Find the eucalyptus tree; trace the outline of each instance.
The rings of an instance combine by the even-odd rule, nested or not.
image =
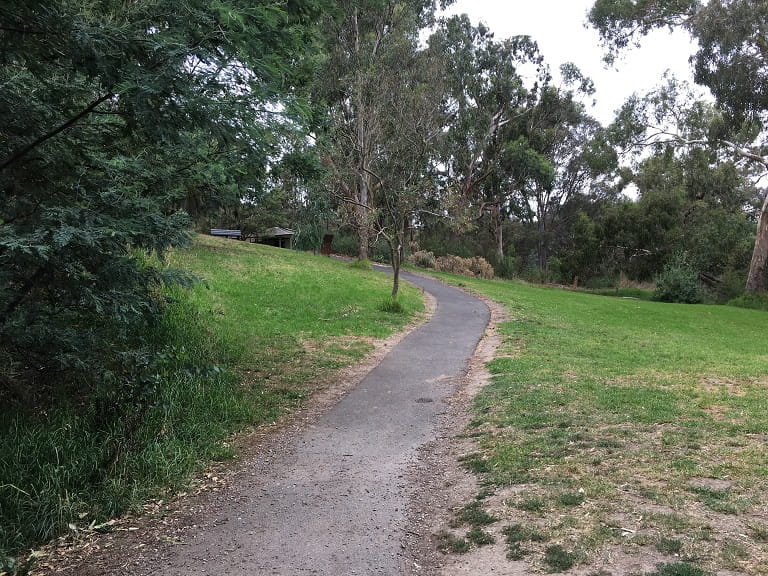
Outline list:
[[[597,0],[590,11],[589,19],[599,31],[609,51],[609,60],[640,36],[656,28],[677,27],[687,30],[698,41],[699,47],[692,60],[695,81],[711,90],[721,114],[719,123],[706,135],[706,139],[728,148],[735,155],[758,165],[768,172],[768,156],[765,151],[768,122],[768,44],[765,39],[768,32],[768,3],[764,0],[645,0]],[[768,266],[768,194],[762,201],[757,224],[757,232],[746,287],[747,292],[764,291],[766,287],[766,270]],[[681,145],[689,145],[685,140],[677,139]]]
[[[274,120],[300,108],[300,90],[313,68],[313,24],[323,5],[319,0],[249,2],[245,0],[124,2],[120,0],[34,0],[5,3],[0,8],[0,291],[0,361],[4,366],[2,384],[19,387],[20,383],[61,381],[49,375],[79,369],[98,379],[121,382],[116,372],[137,373],[151,361],[137,351],[141,346],[141,328],[156,318],[163,304],[157,287],[173,278],[148,262],[147,253],[163,254],[168,248],[187,243],[189,219],[185,206],[202,211],[224,201],[237,199],[261,175],[272,152]]]
[[[502,224],[514,191],[507,186],[508,182],[502,173],[506,166],[503,159],[510,137],[510,126],[518,126],[512,121],[527,114],[534,102],[537,86],[526,87],[521,71],[524,67],[533,68],[537,81],[545,81],[547,73],[535,42],[525,35],[497,41],[485,25],[473,26],[465,14],[444,20],[429,39],[430,49],[443,57],[446,70],[446,86],[444,101],[446,116],[444,132],[436,162],[440,170],[443,199],[454,219],[453,227],[460,231],[471,230],[483,215],[490,213],[498,260],[503,258]]]
[[[537,262],[539,269],[545,270],[554,233],[564,206],[578,194],[587,194],[616,172],[617,158],[615,151],[608,143],[601,125],[588,114],[579,97],[591,95],[594,91],[590,80],[570,63],[560,67],[564,82],[561,87],[551,83],[542,87],[537,101],[528,114],[522,118],[517,139],[510,145],[511,171],[520,198],[517,215],[537,228]]]
[[[329,122],[321,138],[321,154],[333,180],[329,184],[330,191],[341,201],[342,211],[356,228],[359,241],[359,259],[367,258],[369,245],[375,232],[374,214],[378,206],[377,190],[382,190],[381,179],[386,175],[375,171],[374,166],[386,160],[389,155],[388,142],[391,137],[390,123],[393,113],[391,106],[408,91],[408,84],[397,86],[385,80],[387,76],[407,66],[417,48],[418,34],[433,18],[438,2],[434,0],[343,0],[336,3],[336,10],[327,14],[323,21],[327,58],[325,68],[316,87],[315,97],[327,104]],[[402,63],[396,59],[401,56],[407,59]],[[449,1],[441,0],[440,5],[444,7]],[[402,53],[405,45],[411,53]]]

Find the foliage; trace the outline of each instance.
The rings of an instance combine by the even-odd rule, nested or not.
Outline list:
[[[130,404],[151,393],[155,359],[144,336],[162,316],[161,285],[185,280],[147,256],[187,244],[189,216],[235,200],[262,181],[280,124],[301,111],[299,90],[314,66],[311,22],[322,4],[314,1],[252,3],[234,0],[211,3],[164,0],[141,2],[52,0],[5,4],[0,13],[0,125],[4,126],[0,147],[0,351],[5,367],[0,387],[25,404],[33,393],[53,394],[53,385],[81,390],[88,386],[126,387],[122,397]],[[282,101],[286,114],[273,114],[269,109]]]
[[[434,268],[435,270],[445,272],[481,278],[493,278],[494,274],[493,268],[483,257],[462,258],[458,256],[448,255],[448,256],[436,258]]]
[[[748,293],[728,301],[728,305],[731,306],[756,310],[768,311],[768,295],[761,293]]]
[[[432,252],[423,250],[418,251],[414,252],[408,257],[408,262],[413,265],[422,268],[434,268],[436,261],[435,256]]]
[[[700,568],[693,565],[687,562],[680,562],[678,563],[671,563],[659,564],[654,572],[648,575],[651,576],[707,576],[706,572]]]
[[[545,551],[544,561],[549,566],[551,571],[556,572],[563,572],[572,568],[575,563],[575,555],[571,552],[566,551],[561,545],[551,545]]]
[[[373,266],[369,260],[355,260],[350,263],[350,267],[354,269],[360,270],[369,271],[373,270]]]
[[[673,82],[645,101],[635,96],[622,110],[614,132],[624,133],[630,140],[642,139],[646,145],[655,139],[669,142],[678,147],[707,146],[720,148],[724,153],[750,163],[764,174],[768,167],[768,157],[764,155],[768,97],[765,85],[768,69],[764,39],[764,32],[768,19],[768,6],[748,0],[700,2],[696,0],[667,0],[658,2],[606,0],[596,0],[590,13],[590,20],[600,33],[612,56],[630,44],[634,36],[644,35],[656,28],[676,26],[686,29],[698,42],[699,49],[692,59],[695,81],[709,89],[716,99],[715,109],[698,102],[691,105],[680,97],[677,83]],[[745,289],[750,292],[765,291],[768,270],[768,196],[764,196],[759,203],[757,230]],[[684,127],[668,127],[670,119],[678,121],[685,116]],[[642,110],[649,103],[653,109],[653,120]],[[644,134],[649,126],[654,127],[650,135]]]
[[[655,279],[656,287],[654,294],[654,299],[664,302],[671,302],[691,304],[701,302],[703,298],[702,289],[697,272],[689,265],[685,256],[681,255],[665,266],[663,270]]]
[[[388,298],[380,304],[379,309],[384,312],[394,314],[403,314],[407,311],[399,299]]]

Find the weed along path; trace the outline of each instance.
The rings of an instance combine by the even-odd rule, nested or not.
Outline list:
[[[306,574],[334,576],[410,574],[404,551],[409,467],[416,461],[418,448],[433,440],[446,408],[445,399],[455,392],[490,318],[488,307],[474,297],[430,279],[404,274],[404,279],[430,292],[438,302],[432,318],[403,338],[361,382],[326,413],[293,435],[288,431],[279,449],[261,452],[245,463],[237,481],[217,494],[198,516],[198,525],[181,530],[155,551],[106,573],[175,576],[215,575],[242,576],[280,575],[293,576]]]

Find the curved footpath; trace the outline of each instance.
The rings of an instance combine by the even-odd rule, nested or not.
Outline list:
[[[410,465],[416,460],[418,448],[433,439],[445,409],[444,400],[455,392],[491,316],[486,305],[472,296],[428,278],[404,274],[402,278],[430,292],[438,302],[432,318],[409,334],[349,393],[322,417],[288,441],[285,451],[261,456],[246,464],[246,475],[253,481],[230,488],[234,492],[209,513],[213,521],[192,531],[194,535],[181,545],[170,547],[138,572],[135,567],[120,574],[177,576],[222,575],[234,576],[299,575],[307,574],[328,576],[408,574],[403,548],[406,520],[406,477]]]

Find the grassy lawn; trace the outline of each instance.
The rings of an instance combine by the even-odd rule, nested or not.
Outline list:
[[[234,457],[232,434],[247,428],[272,423],[328,383],[339,368],[353,364],[373,348],[373,341],[400,330],[424,307],[420,292],[409,286],[402,287],[401,302],[409,314],[392,314],[379,309],[389,300],[391,278],[327,258],[241,242],[200,236],[191,248],[170,255],[170,265],[190,271],[203,280],[188,291],[177,289],[170,294],[175,300],[156,329],[145,336],[149,345],[161,352],[152,381],[151,402],[139,418],[110,417],[113,397],[53,399],[47,407],[21,407],[0,413],[0,573],[15,571],[11,558],[62,534],[96,530],[104,521],[131,510],[139,510],[149,498],[166,498],[170,491],[185,489],[193,475],[214,462]]]
[[[610,559],[646,556],[664,564],[658,574],[714,574],[725,569],[751,575],[768,574],[768,348],[763,338],[768,314],[729,307],[675,305],[606,297],[512,283],[443,277],[503,303],[510,318],[500,326],[504,343],[489,366],[494,378],[476,400],[476,413],[468,434],[478,438],[480,451],[464,459],[467,466],[480,474],[487,490],[478,497],[498,519],[499,545],[507,547],[510,560],[525,560],[532,568],[558,572],[573,566],[611,566]]]
[[[346,263],[317,256],[242,242],[227,241],[200,235],[192,248],[172,255],[172,265],[194,272],[204,281],[193,289],[191,297],[195,305],[206,317],[206,323],[230,353],[230,364],[235,367],[244,385],[266,386],[272,389],[289,388],[291,395],[300,395],[310,391],[331,370],[346,366],[361,358],[372,349],[372,340],[385,337],[402,328],[413,316],[387,313],[380,309],[389,296],[391,280],[383,275],[353,267]],[[424,309],[418,290],[406,286],[401,296],[404,307],[413,313]]]

